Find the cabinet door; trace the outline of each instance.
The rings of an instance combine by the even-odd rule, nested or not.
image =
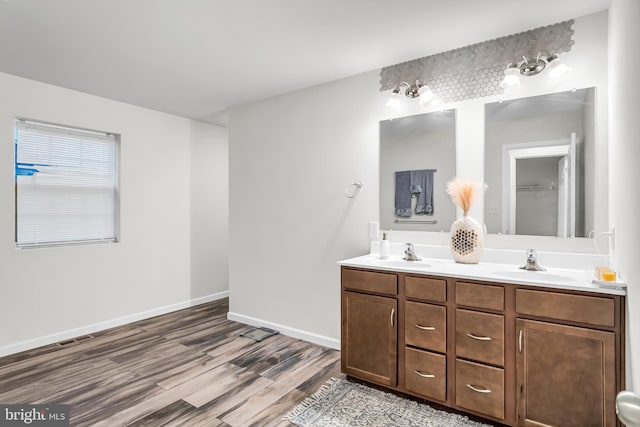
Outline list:
[[[615,404],[615,340],[614,333],[527,320],[517,319],[517,350],[518,424],[522,426],[596,427],[616,425]]]
[[[342,338],[341,342],[342,360],[342,371],[346,374],[383,385],[395,386],[397,381],[397,301],[393,298],[362,294],[346,291],[342,292]]]

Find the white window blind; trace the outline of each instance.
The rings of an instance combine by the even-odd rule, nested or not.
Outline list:
[[[46,124],[18,119],[15,129],[16,235],[16,244],[21,247],[116,240],[117,203],[116,150],[117,141],[115,135]]]

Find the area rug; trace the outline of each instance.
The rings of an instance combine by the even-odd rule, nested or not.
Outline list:
[[[347,426],[378,427],[398,427],[402,426],[413,427],[480,427],[489,425],[473,421],[464,416],[435,409],[426,404],[420,403],[342,379],[332,378],[317,391],[317,392],[292,409],[283,418],[300,427],[343,427]]]

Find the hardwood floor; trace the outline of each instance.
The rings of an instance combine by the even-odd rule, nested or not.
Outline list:
[[[0,359],[0,402],[4,404],[17,403],[51,403],[70,404],[71,426],[291,426],[281,417],[291,408],[314,392],[330,377],[344,377],[340,372],[340,355],[338,351],[281,335],[273,336],[259,343],[238,335],[252,327],[226,320],[229,302],[225,299],[92,334],[93,338],[75,341],[65,345],[54,344]]]

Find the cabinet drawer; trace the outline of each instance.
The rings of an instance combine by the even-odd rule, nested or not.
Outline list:
[[[446,308],[430,304],[411,302],[405,302],[405,343],[409,345],[440,352],[446,352]]]
[[[577,295],[522,289],[516,289],[516,313],[550,318],[611,327],[615,326],[615,315],[614,302],[612,298]]]
[[[504,370],[475,363],[460,360],[456,360],[456,405],[462,408],[468,409],[480,414],[485,414],[500,419],[504,419]]]
[[[444,402],[446,399],[446,357],[443,355],[436,354],[414,349],[407,348],[405,352],[405,385],[407,390],[429,398]]]
[[[456,300],[456,304],[480,308],[496,310],[502,311],[504,308],[504,289],[499,286],[484,285],[464,282],[456,282],[455,296]]]
[[[456,309],[456,356],[466,358],[501,366],[504,366],[504,316],[466,310]]]
[[[405,278],[405,294],[407,298],[413,298],[438,302],[446,302],[446,280],[438,279],[415,277],[409,276]]]
[[[349,269],[342,269],[342,284],[345,289],[357,290],[390,295],[397,295],[397,277],[395,274],[371,272]]]

